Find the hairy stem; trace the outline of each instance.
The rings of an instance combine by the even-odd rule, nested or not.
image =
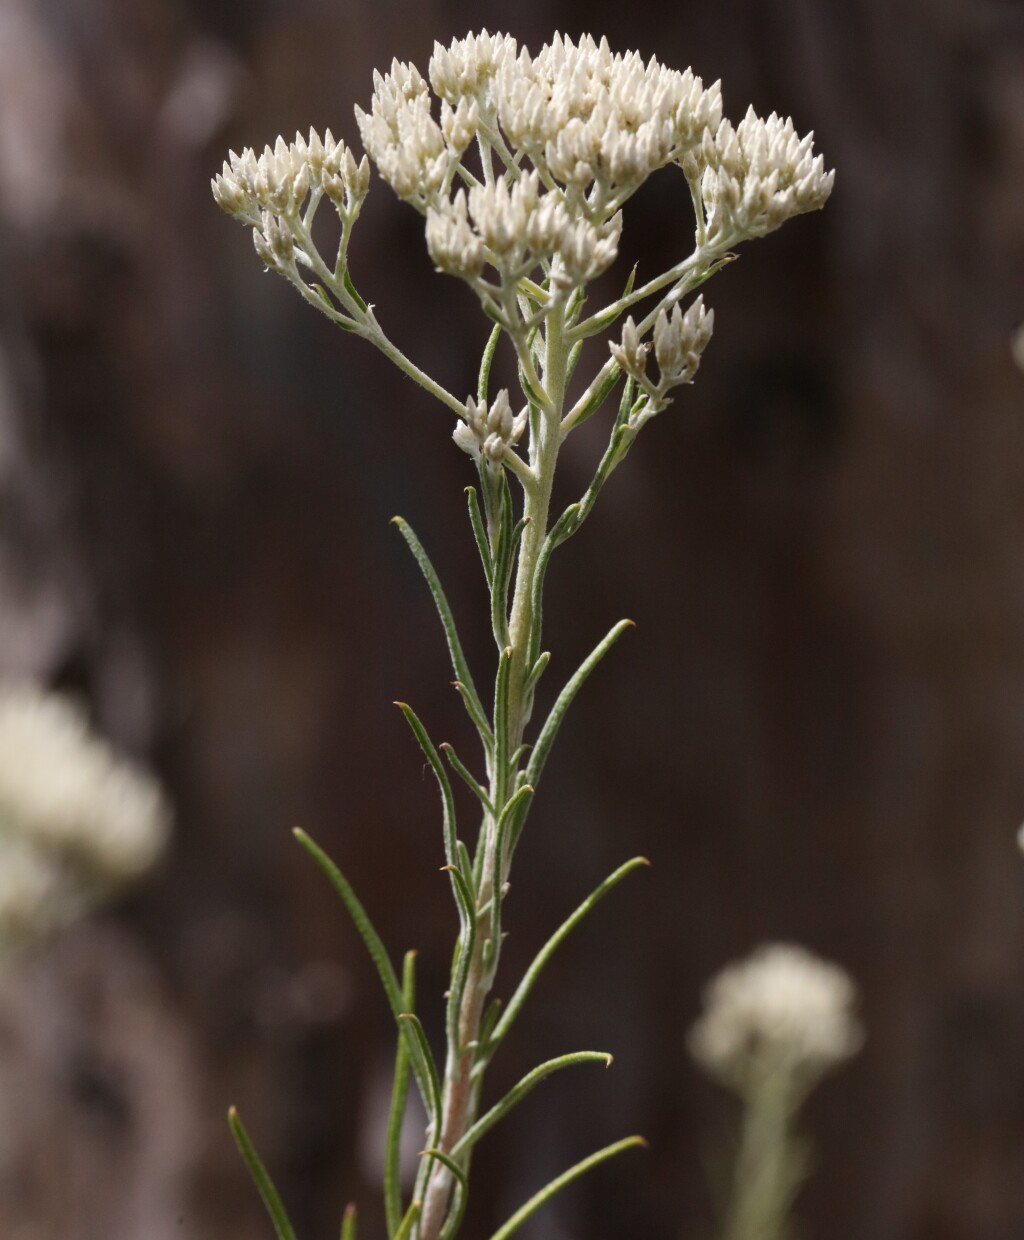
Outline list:
[[[474,1073],[482,1015],[494,980],[500,948],[500,907],[493,908],[495,889],[500,895],[507,875],[508,856],[499,855],[498,818],[516,789],[516,767],[512,758],[520,748],[532,709],[533,688],[527,684],[529,651],[539,617],[535,612],[535,584],[548,523],[556,463],[561,440],[560,428],[567,377],[568,346],[562,307],[554,307],[547,319],[543,360],[543,384],[551,404],[540,410],[536,435],[529,446],[533,486],[524,487],[524,515],[528,520],[520,546],[508,628],[511,653],[507,729],[494,720],[494,734],[506,736],[507,754],[492,763],[489,798],[493,811],[486,812],[483,829],[483,854],[476,894],[476,935],[458,1020],[458,1045],[449,1047],[442,1090],[441,1134],[433,1134],[436,1148],[450,1155],[476,1120],[483,1072]],[[451,1171],[435,1160],[427,1176],[417,1240],[437,1240],[447,1215],[453,1180]],[[467,1150],[456,1159],[464,1166],[472,1151]]]

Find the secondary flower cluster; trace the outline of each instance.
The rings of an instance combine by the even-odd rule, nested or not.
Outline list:
[[[517,415],[513,415],[507,389],[501,389],[490,406],[471,397],[467,400],[465,421],[458,423],[453,434],[454,442],[476,460],[485,460],[493,472],[500,471],[501,463],[506,455],[516,444],[522,435],[527,423],[527,412],[525,408]]]
[[[370,169],[365,155],[358,165],[350,149],[327,129],[323,139],[311,128],[308,141],[299,133],[290,145],[279,136],[273,149],[267,146],[258,158],[252,148],[245,148],[240,156],[231,150],[220,174],[211,181],[214,198],[222,209],[253,228],[255,249],[267,267],[285,272],[293,268],[297,259],[306,266],[314,266],[309,244],[301,234],[303,205],[327,195],[350,228],[369,189]]]
[[[859,1049],[864,1035],[852,1012],[856,988],[845,971],[791,944],[769,944],[758,949],[749,959],[729,966],[714,978],[705,992],[705,1011],[690,1034],[690,1050],[709,1073],[744,1094],[769,1077],[784,1074],[805,1088]]]
[[[672,388],[692,382],[700,363],[701,355],[712,337],[715,312],[705,310],[702,295],[697,297],[684,314],[678,304],[668,313],[660,310],[654,324],[653,341],[641,341],[632,316],[628,317],[623,327],[621,342],[612,342],[609,347],[615,361],[638,385],[648,398],[643,408],[643,416],[648,417],[670,403],[668,393]],[[647,363],[652,344],[660,373],[658,382],[654,383],[647,373]]]
[[[0,690],[0,956],[22,941],[39,938],[80,915],[98,896],[140,876],[154,861],[166,839],[171,815],[159,785],[144,771],[117,754],[90,730],[82,713],[67,699],[24,686]]]

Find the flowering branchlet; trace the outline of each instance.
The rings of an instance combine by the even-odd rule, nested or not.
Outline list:
[[[376,73],[369,108],[355,113],[366,156],[360,160],[330,134],[231,156],[212,186],[219,205],[252,229],[259,257],[339,326],[369,341],[457,417],[453,440],[477,465],[480,487],[468,489],[470,521],[490,597],[489,618],[498,653],[493,698],[478,694],[437,572],[406,522],[397,521],[429,584],[443,624],[458,690],[483,748],[483,771],[475,776],[449,746],[435,747],[410,707],[401,707],[442,790],[445,862],[461,924],[445,1007],[446,1056],[437,1063],[413,1009],[412,958],[400,982],[363,909],[334,865],[304,835],[299,837],[339,890],[378,967],[398,1026],[401,1048],[384,1177],[388,1235],[417,1240],[454,1240],[461,1223],[471,1154],[478,1139],[543,1076],[558,1068],[608,1058],[583,1051],[541,1065],[484,1116],[478,1116],[484,1072],[551,951],[594,901],[644,861],[637,857],[617,870],[551,940],[503,1011],[488,1005],[503,944],[502,919],[512,858],[556,734],[575,694],[631,622],[616,623],[563,687],[535,736],[530,732],[535,692],[550,657],[542,648],[543,586],[553,552],[580,528],[642,427],[694,378],[715,323],[701,296],[681,304],[734,256],[733,247],[825,202],[833,177],[788,120],[748,116],[735,128],[723,116],[721,87],[586,36],[577,41],[557,35],[535,55],[507,35],[482,32],[435,48],[426,73],[396,59],[386,74]],[[439,271],[458,277],[472,290],[493,326],[472,395],[449,393],[391,342],[352,279],[348,256],[350,236],[368,189],[370,163],[393,191],[423,217],[428,254]],[[693,235],[667,269],[637,286],[634,270],[621,293],[585,317],[583,307],[620,256],[626,203],[653,173],[675,168],[676,191],[693,206]],[[597,472],[581,498],[559,514],[552,510],[555,469],[566,435],[601,409],[625,375],[621,398]],[[398,1173],[398,1142],[409,1076],[414,1078],[428,1117],[425,1147],[408,1207]],[[462,838],[443,754],[475,794],[482,811],[474,851]],[[312,242],[313,215],[324,195],[333,202],[343,227],[336,257],[327,263]],[[639,1143],[629,1137],[594,1154],[540,1192],[496,1235],[507,1236],[552,1193],[600,1160]],[[588,340],[609,332],[623,325],[573,402],[567,396]],[[282,1235],[292,1231],[236,1116],[232,1125]],[[503,337],[514,357],[520,392],[490,392],[491,362]],[[510,477],[521,486],[521,506],[513,496]]]

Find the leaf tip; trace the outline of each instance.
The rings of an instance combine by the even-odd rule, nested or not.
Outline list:
[[[606,1069],[611,1067],[614,1061],[614,1056],[610,1053],[605,1056],[605,1065]]]

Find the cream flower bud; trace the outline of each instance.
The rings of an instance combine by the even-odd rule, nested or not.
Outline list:
[[[623,325],[621,342],[611,342],[609,346],[612,356],[621,369],[633,378],[638,380],[644,375],[651,346],[651,342],[640,342],[633,318],[629,316]]]
[[[699,366],[702,353],[712,337],[714,324],[714,310],[706,311],[701,294],[684,313],[677,304],[668,315],[663,309],[657,316],[653,334],[654,350],[662,378],[673,386],[691,382]]]
[[[459,190],[454,200],[428,209],[426,225],[426,243],[431,257],[439,270],[468,279],[474,279],[480,272],[486,260],[483,243],[470,226],[465,191]]]

